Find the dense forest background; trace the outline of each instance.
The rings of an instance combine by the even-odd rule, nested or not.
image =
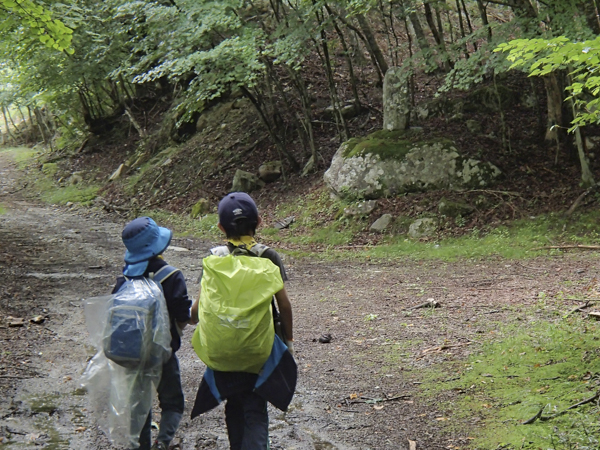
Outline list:
[[[454,137],[468,153],[497,164],[519,190],[531,189],[534,182],[554,183],[559,204],[580,196],[578,188],[595,189],[593,150],[598,113],[600,26],[597,0],[527,0],[207,1],[185,0],[155,1],[62,1],[0,0],[0,105],[3,115],[2,144],[42,144],[54,154],[46,160],[61,163],[61,167],[75,173],[92,160],[99,170],[95,180],[106,179],[118,167],[137,176],[129,192],[118,192],[114,185],[102,188],[106,202],[116,206],[122,198],[144,193],[151,207],[159,202],[171,210],[187,210],[200,198],[216,199],[229,189],[233,168],[255,169],[269,160],[283,160],[283,180],[295,179],[307,190],[306,180],[319,179],[342,141],[383,128],[382,90],[385,73],[392,67],[401,67],[411,104],[411,125],[423,127],[428,133]],[[175,147],[167,165],[180,167],[175,177],[169,167],[154,168],[151,178],[138,169],[155,156]],[[521,199],[513,196],[499,211],[507,217]],[[456,98],[467,98],[473,108],[457,107]]]

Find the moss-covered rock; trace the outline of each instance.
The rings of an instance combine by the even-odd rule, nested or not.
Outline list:
[[[202,198],[192,206],[191,210],[191,214],[190,214],[192,218],[198,218],[198,217],[208,213],[210,209],[210,203],[207,199],[203,198]]]
[[[489,185],[500,173],[499,169],[491,164],[463,157],[451,141],[444,139],[425,139],[419,130],[399,131],[388,131],[382,130],[363,138],[354,138],[342,144],[334,156],[330,167],[324,177],[327,184],[337,196],[349,199],[373,199],[411,192],[446,189],[481,188]]]
[[[42,171],[45,175],[49,176],[53,176],[57,173],[58,169],[58,165],[55,163],[46,163],[42,165]]]
[[[438,204],[438,210],[441,215],[454,218],[460,216],[466,216],[474,212],[475,208],[468,204],[461,202],[456,202],[452,201],[442,198]]]

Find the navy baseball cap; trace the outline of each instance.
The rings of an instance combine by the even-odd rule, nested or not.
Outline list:
[[[126,225],[122,233],[122,240],[127,250],[124,258],[126,265],[123,272],[127,276],[139,276],[143,275],[147,267],[149,259],[163,253],[170,243],[172,236],[172,231],[164,227],[160,227],[149,217],[141,217],[135,219]]]
[[[234,192],[226,195],[220,202],[218,206],[218,211],[219,223],[227,230],[235,230],[237,221],[244,219],[251,223],[258,223],[258,210],[256,205],[252,198],[247,193],[241,192]]]

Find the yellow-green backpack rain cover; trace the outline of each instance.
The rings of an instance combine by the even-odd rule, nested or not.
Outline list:
[[[229,372],[234,371],[258,373],[270,355],[274,339],[274,329],[271,303],[273,295],[284,287],[279,268],[268,259],[259,257],[227,255],[223,257],[212,255],[203,259],[203,270],[198,314],[199,322],[192,338],[192,345],[197,354],[206,365],[213,370]]]

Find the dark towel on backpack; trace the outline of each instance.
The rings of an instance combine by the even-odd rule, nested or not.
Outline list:
[[[191,414],[192,419],[199,415],[212,409],[229,396],[245,391],[253,391],[282,411],[286,411],[293,397],[297,380],[297,366],[295,360],[279,337],[275,336],[273,347],[269,358],[258,375],[244,372],[220,372],[207,368],[199,387]]]

